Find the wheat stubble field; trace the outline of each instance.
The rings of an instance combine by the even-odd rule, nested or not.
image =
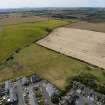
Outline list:
[[[72,57],[79,59],[91,64],[101,67],[105,69],[105,33],[100,32],[96,32],[87,30],[76,29],[72,28],[57,28],[59,29],[55,29],[50,35],[39,41],[37,43],[43,46],[56,51]]]

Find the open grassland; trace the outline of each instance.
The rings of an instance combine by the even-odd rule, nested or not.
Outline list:
[[[85,30],[76,29],[72,28],[59,28],[57,29],[48,36],[45,38],[37,42],[41,45],[49,48],[64,54],[84,61],[97,66],[105,69],[105,33],[91,31]]]
[[[94,68],[90,66],[89,65],[73,59],[65,56],[61,54],[55,52],[47,49],[38,45],[34,44],[30,45],[32,46],[27,47],[22,50],[17,54],[15,55],[15,59],[11,62],[14,64],[10,65],[9,65],[0,71],[0,81],[10,78],[15,78],[19,76],[28,75],[30,75],[34,73],[38,74],[42,77],[48,80],[54,84],[61,89],[64,89],[69,83],[67,81],[68,79],[78,75],[83,72],[84,73],[90,73],[96,76],[99,80],[99,81],[104,82],[105,80],[105,78],[104,71],[101,70],[97,68]]]
[[[5,59],[10,57],[15,51],[24,47],[25,46],[29,45],[33,42],[41,38],[42,38],[48,34],[47,29],[50,29],[51,30],[55,28],[56,27],[68,24],[68,22],[66,21],[58,20],[50,19],[52,20],[47,20],[35,22],[29,23],[24,23],[9,25],[5,25],[3,28],[2,32],[0,34],[0,62],[4,61]]]

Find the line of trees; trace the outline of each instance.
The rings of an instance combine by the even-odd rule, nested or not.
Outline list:
[[[105,94],[105,82],[101,82],[100,79],[99,81],[97,77],[90,73],[83,73],[79,74],[79,75],[72,78],[72,81],[76,81],[80,82],[86,86],[91,88],[92,89],[93,89],[98,92],[104,94]],[[68,81],[71,83],[67,86],[67,90],[70,89],[71,85],[72,87],[71,82],[71,77]]]

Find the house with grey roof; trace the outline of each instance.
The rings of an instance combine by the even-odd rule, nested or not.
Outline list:
[[[36,75],[32,75],[30,78],[30,79],[32,83],[38,82],[42,79],[40,77]]]
[[[29,81],[27,77],[23,77],[21,81],[23,86],[30,84],[29,83]]]
[[[10,86],[10,103],[14,104],[17,103],[18,99],[16,91],[16,89],[13,85],[11,88]]]
[[[50,97],[54,94],[54,93],[59,94],[59,92],[52,84],[48,83],[44,86],[46,86],[46,90]]]
[[[7,80],[6,82],[5,80],[5,92],[8,93],[11,86],[11,82],[12,84],[11,80]]]

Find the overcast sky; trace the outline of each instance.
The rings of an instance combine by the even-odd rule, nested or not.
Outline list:
[[[105,7],[105,0],[0,0],[0,8],[15,8],[30,7]]]

